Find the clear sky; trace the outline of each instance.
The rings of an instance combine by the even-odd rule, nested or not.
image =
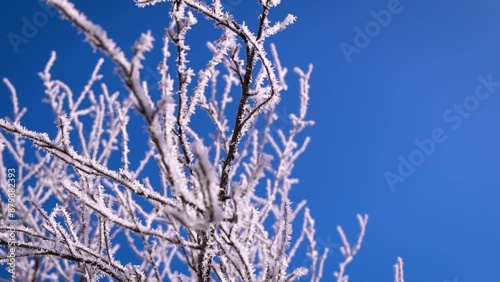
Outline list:
[[[354,0],[324,1],[286,0],[271,18],[277,20],[288,12],[298,16],[297,23],[274,38],[283,64],[288,67],[314,65],[311,87],[310,116],[317,124],[305,132],[313,138],[308,150],[298,161],[294,172],[301,182],[293,191],[295,202],[306,198],[316,221],[319,246],[332,246],[323,281],[332,281],[339,259],[337,225],[342,225],[353,242],[358,231],[356,212],[370,215],[366,237],[360,253],[347,269],[352,281],[392,281],[392,266],[399,255],[404,258],[406,282],[490,282],[500,281],[500,31],[499,2],[491,0],[465,1],[400,0]],[[0,76],[9,78],[18,90],[20,102],[30,108],[24,124],[41,131],[52,127],[47,105],[42,105],[43,89],[36,73],[42,70],[52,50],[58,51],[55,72],[80,89],[86,82],[101,53],[94,53],[70,24],[49,12],[44,18],[37,0],[9,1],[0,12],[2,20],[0,27]],[[92,1],[74,0],[77,7],[106,29],[127,52],[140,33],[150,28],[157,39],[161,38],[163,29],[167,24],[168,3],[139,10],[131,0],[108,0]],[[244,19],[251,25],[256,21],[256,0],[223,0],[240,21]],[[294,74],[290,72],[288,79],[291,88],[279,109],[286,115],[296,108],[297,94]],[[20,44],[11,44],[8,33],[23,36],[24,20],[32,22],[35,14],[39,27]],[[10,112],[7,87],[1,86],[0,116]],[[211,27],[202,21],[194,34],[191,45],[202,43],[202,34]],[[160,52],[158,39],[156,47],[150,55],[150,67],[154,70]],[[111,71],[113,67],[108,60],[104,70]],[[193,54],[190,61],[197,62],[197,57]]]

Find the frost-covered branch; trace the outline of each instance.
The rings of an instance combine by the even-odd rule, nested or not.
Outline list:
[[[349,242],[342,228],[343,227],[338,226],[337,229],[341,238],[343,244],[340,248],[344,260],[339,264],[339,271],[334,273],[334,275],[337,279],[337,282],[347,282],[349,277],[345,273],[346,266],[354,259],[354,257],[360,249],[366,230],[368,219],[368,215],[361,216],[363,215],[358,214],[357,216],[360,228],[360,232],[358,236],[358,239],[354,247],[351,247]]]
[[[303,131],[314,124],[307,116],[312,65],[306,70],[294,69],[300,83],[297,113],[289,116],[289,122],[280,125],[277,107],[282,90],[288,92],[287,69],[282,66],[276,46],[265,44],[268,39],[296,20],[290,14],[280,21],[271,22],[269,15],[282,1],[260,0],[261,12],[253,32],[246,23],[239,23],[224,9],[221,1],[173,0],[135,0],[139,7],[162,3],[170,6],[170,21],[163,36],[159,68],[159,89],[149,89],[143,78],[147,52],[153,52],[154,37],[150,31],[141,34],[132,47],[132,53],[128,57],[102,27],[90,20],[68,0],[45,0],[82,33],[93,48],[101,51],[107,58],[98,60],[83,88],[78,90],[64,82],[72,72],[55,78],[53,69],[60,67],[55,51],[51,53],[45,68],[39,73],[48,110],[53,112],[53,124],[46,120],[42,130],[24,127],[27,109],[21,107],[23,96],[9,79],[2,79],[9,93],[13,111],[0,119],[0,245],[8,247],[9,211],[3,203],[13,191],[9,189],[9,179],[15,170],[16,183],[14,199],[18,226],[16,252],[19,281],[48,280],[64,280],[171,281],[295,281],[309,274],[312,282],[321,281],[329,249],[318,250],[312,213],[303,200],[294,205],[289,193],[299,180],[293,177],[294,164],[310,143],[310,139],[300,137]],[[205,45],[212,56],[200,70],[193,70],[189,61],[193,47],[187,44],[190,30],[195,28],[199,15],[206,17],[219,28],[220,34]],[[359,216],[361,231],[357,244],[351,248],[341,228],[338,229],[344,243],[338,281],[346,281],[345,268],[360,249],[368,218]],[[114,65],[127,93],[111,90],[123,87],[106,83],[101,67],[109,61]],[[199,131],[190,121],[201,112],[206,120],[206,127]],[[311,262],[308,266],[291,267],[302,256],[307,256]],[[304,222],[298,234],[294,234],[294,224],[302,214]],[[0,262],[6,262],[10,248],[0,248]],[[394,277],[402,281],[402,260]],[[298,253],[304,243],[309,247],[305,254]],[[175,60],[175,66],[169,66],[169,58]],[[235,112],[228,111],[235,100]]]
[[[401,257],[399,257],[397,258],[397,262],[394,266],[394,282],[404,282],[404,276],[403,265],[403,261]]]

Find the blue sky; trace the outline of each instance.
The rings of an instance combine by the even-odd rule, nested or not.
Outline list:
[[[492,0],[469,1],[393,0],[358,1],[354,0],[321,1],[287,0],[270,18],[278,20],[288,12],[298,16],[298,22],[274,38],[283,64],[289,67],[315,64],[311,84],[310,116],[317,124],[306,132],[312,139],[309,149],[297,162],[295,172],[301,183],[292,191],[295,202],[306,198],[317,223],[317,236],[322,245],[338,246],[336,226],[341,224],[353,242],[358,231],[356,213],[369,213],[368,231],[361,251],[347,270],[353,281],[392,281],[392,266],[399,255],[405,260],[405,280],[421,282],[443,281],[477,282],[500,281],[500,240],[500,87],[494,83],[500,82],[500,4]],[[94,53],[70,24],[50,15],[33,36],[15,48],[9,41],[8,33],[22,35],[23,17],[31,21],[36,13],[43,10],[36,0],[11,2],[0,12],[4,23],[0,27],[0,76],[9,78],[17,88],[21,103],[30,109],[24,123],[40,131],[51,127],[47,104],[40,104],[43,88],[36,74],[42,70],[53,49],[59,53],[55,71],[78,89],[85,84],[100,54]],[[157,39],[161,38],[163,27],[167,25],[168,4],[140,9],[134,6],[133,1],[113,0],[89,1],[77,0],[75,5],[107,30],[127,52],[140,33],[150,28]],[[226,6],[234,12],[237,19],[253,23],[258,10],[255,1],[225,0]],[[288,80],[291,87],[279,109],[291,113],[298,102],[294,73],[289,73]],[[330,282],[340,256],[336,248],[330,253],[324,276]],[[205,32],[212,27],[203,21],[193,32],[192,45],[202,44]],[[381,10],[396,11],[382,26],[371,23]],[[402,159],[416,163],[411,174],[403,176],[397,171]],[[356,46],[357,28],[363,30],[372,28],[368,43]],[[2,86],[0,112],[3,117],[9,111],[7,89]],[[159,40],[150,56],[150,65],[153,70],[160,53]],[[119,88],[119,82],[111,74],[113,67],[108,61],[103,72]],[[358,50],[347,58],[340,47],[348,43]],[[400,176],[391,189],[386,179],[387,172]],[[426,153],[415,143],[435,143]]]

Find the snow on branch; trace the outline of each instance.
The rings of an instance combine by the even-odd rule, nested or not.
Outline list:
[[[341,238],[343,246],[339,247],[344,259],[339,265],[339,272],[334,272],[334,276],[337,278],[337,282],[347,282],[349,277],[345,273],[346,266],[353,261],[354,257],[360,249],[366,230],[368,219],[368,215],[361,216],[363,215],[358,214],[357,216],[360,228],[360,232],[358,236],[358,239],[355,245],[351,248],[350,244],[341,226],[337,226],[337,230]]]
[[[135,0],[136,5],[139,7],[145,7],[149,5],[154,5],[158,3],[165,2],[168,0]]]
[[[130,70],[130,63],[126,58],[124,54],[114,41],[108,37],[106,31],[99,26],[88,20],[86,16],[78,11],[72,3],[66,0],[46,0],[48,4],[55,6],[62,14],[66,18],[76,25],[86,35],[86,39],[94,48],[98,48],[102,50],[123,68],[124,71],[129,72]]]
[[[394,266],[394,282],[404,282],[404,276],[403,265],[403,261],[401,257],[399,257],[397,258],[397,262]]]
[[[312,65],[305,71],[295,68],[300,84],[297,113],[281,118],[276,108],[282,92],[289,90],[286,81],[287,69],[281,65],[276,46],[267,44],[269,38],[297,20],[290,14],[280,22],[270,22],[269,15],[281,0],[259,0],[262,10],[255,25],[237,22],[220,1],[176,0],[135,0],[139,8],[165,2],[171,7],[162,42],[158,89],[150,89],[143,79],[147,53],[153,51],[154,38],[151,31],[143,32],[132,47],[130,59],[102,27],[91,21],[68,0],[45,0],[81,31],[93,48],[101,50],[107,57],[98,60],[82,90],[65,83],[66,76],[81,75],[67,72],[56,78],[52,72],[57,57],[55,50],[39,75],[44,87],[44,96],[54,117],[53,123],[43,121],[51,135],[24,127],[26,109],[20,106],[21,95],[6,77],[3,81],[10,93],[11,111],[0,118],[0,199],[8,199],[8,174],[15,168],[17,178],[15,203],[18,222],[18,281],[48,280],[123,281],[295,281],[308,275],[312,282],[321,281],[329,249],[320,250],[316,238],[314,210],[306,207],[306,200],[294,204],[289,193],[300,181],[292,176],[295,163],[310,143],[309,137],[298,140],[303,131],[315,123],[307,118]],[[199,15],[208,18],[220,32],[220,36],[206,43],[211,57],[199,71],[191,68],[190,30],[196,28]],[[337,228],[343,242],[340,270],[334,274],[338,281],[347,281],[346,268],[360,249],[369,217],[357,215],[361,231],[355,246],[351,247],[342,228]],[[123,89],[121,85],[107,85],[101,68],[107,59],[117,66],[117,74],[128,91],[124,94],[112,89]],[[0,245],[8,246],[8,210],[0,204]],[[395,282],[403,282],[402,259],[395,265]],[[205,123],[201,130],[191,122],[200,110]],[[0,248],[0,263],[8,259],[8,248]],[[311,265],[296,267],[296,261],[306,256]],[[296,235],[295,223],[301,215],[304,222]],[[305,253],[299,253],[304,243],[308,248]],[[15,165],[7,168],[6,157]],[[276,124],[288,117],[290,123]]]

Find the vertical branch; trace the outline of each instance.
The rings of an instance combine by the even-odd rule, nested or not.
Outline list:
[[[339,265],[339,272],[334,272],[334,276],[337,278],[337,282],[348,282],[348,275],[344,275],[346,266],[352,261],[354,257],[360,249],[366,230],[367,223],[368,219],[368,215],[361,216],[359,213],[357,216],[360,228],[360,232],[358,236],[358,239],[355,246],[352,249],[342,228],[338,225],[337,229],[344,245],[340,247],[340,250],[344,258],[344,259]]]
[[[175,32],[170,28],[169,33],[171,39],[177,47],[177,66],[178,88],[178,103],[177,122],[178,136],[184,156],[185,164],[189,169],[192,161],[192,153],[190,150],[185,131],[188,121],[186,117],[188,100],[187,89],[193,75],[192,70],[187,67],[187,61],[186,50],[189,50],[189,46],[186,45],[185,40],[187,31],[191,28],[192,25],[196,24],[196,20],[190,11],[186,17],[185,14],[185,5],[180,1],[175,1],[173,5],[171,15],[175,22],[176,31]]]
[[[403,265],[403,261],[401,257],[399,257],[397,258],[397,262],[394,266],[394,282],[404,282],[404,276]]]
[[[231,169],[231,165],[235,157],[235,155],[238,149],[238,145],[244,133],[244,126],[250,115],[245,118],[245,111],[250,92],[250,85],[253,71],[255,66],[254,61],[257,48],[253,48],[249,43],[249,38],[245,37],[243,39],[246,45],[246,62],[245,73],[241,89],[241,94],[235,121],[235,126],[230,140],[229,147],[226,158],[224,161],[222,168],[222,173],[220,182],[219,199],[223,203],[226,199],[227,188],[229,181],[229,174]],[[264,27],[269,11],[269,7],[266,5],[262,5],[263,9],[260,18],[256,41],[259,42],[261,38]]]

